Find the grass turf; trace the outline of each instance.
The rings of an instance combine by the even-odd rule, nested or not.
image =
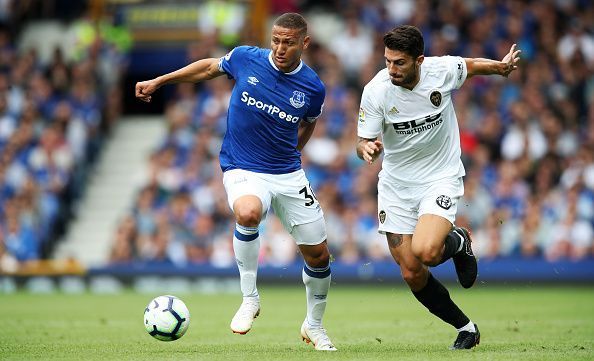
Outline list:
[[[301,342],[298,331],[305,312],[303,288],[260,286],[262,312],[251,332],[244,336],[231,334],[228,324],[241,300],[238,295],[179,294],[190,310],[192,318],[189,330],[182,339],[172,342],[157,341],[146,334],[142,322],[143,309],[153,296],[128,292],[116,295],[68,294],[35,295],[20,293],[0,296],[0,360],[259,360],[561,360],[594,360],[594,287],[554,287],[527,285],[495,286],[481,285],[471,290],[464,290],[453,284],[449,289],[455,301],[479,326],[482,336],[481,344],[471,351],[448,351],[456,335],[455,330],[428,313],[405,288],[371,287],[332,287],[324,324],[339,351],[331,354],[314,351],[312,347]]]

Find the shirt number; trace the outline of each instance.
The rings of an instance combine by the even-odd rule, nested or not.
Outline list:
[[[311,189],[311,187],[309,184],[308,186],[304,186],[299,192],[299,194],[304,194],[304,196],[306,200],[305,206],[310,206],[314,204],[314,200],[317,200],[314,193]],[[309,190],[308,192],[308,188],[309,186]]]

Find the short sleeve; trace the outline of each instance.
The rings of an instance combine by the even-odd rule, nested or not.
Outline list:
[[[240,46],[235,48],[230,51],[224,56],[219,59],[218,67],[220,71],[226,73],[229,78],[232,79],[236,78],[239,70],[243,68],[245,63],[246,53],[250,47],[246,46]]]
[[[325,96],[325,87],[322,83],[319,90],[315,95],[311,97],[309,109],[305,115],[305,120],[310,123],[314,122],[322,113]]]
[[[383,110],[379,107],[378,100],[373,91],[370,87],[366,86],[363,91],[358,118],[358,136],[362,138],[371,139],[379,137],[381,133],[384,120]]]
[[[448,75],[446,80],[445,87],[451,90],[460,88],[466,79],[467,75],[467,69],[465,60],[461,57],[455,56],[444,56],[443,59],[446,62],[448,71]]]

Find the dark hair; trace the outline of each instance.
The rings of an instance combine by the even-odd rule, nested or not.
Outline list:
[[[303,16],[297,13],[285,13],[280,16],[274,21],[273,25],[276,26],[288,29],[295,29],[300,31],[300,33],[304,35],[307,34],[307,23]]]
[[[383,38],[384,45],[389,49],[403,52],[415,58],[416,58],[424,53],[424,42],[423,35],[417,27],[409,25],[400,25],[385,34]]]

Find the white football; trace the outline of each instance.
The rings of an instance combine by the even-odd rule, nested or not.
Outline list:
[[[190,314],[184,302],[175,296],[167,295],[157,297],[150,301],[144,312],[144,322],[146,330],[152,337],[162,341],[171,341],[179,339],[184,335],[188,328],[190,320]]]

